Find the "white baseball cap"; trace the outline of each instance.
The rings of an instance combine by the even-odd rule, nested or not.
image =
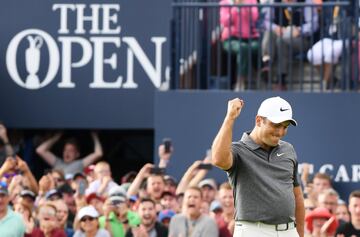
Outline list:
[[[86,206],[80,209],[77,215],[77,217],[80,221],[84,216],[89,216],[93,218],[97,218],[99,217],[99,213],[97,211],[93,206],[89,205],[90,206]]]
[[[264,117],[268,119],[272,122],[276,124],[281,123],[285,121],[290,121],[292,125],[297,126],[297,122],[292,118],[292,108],[290,104],[285,100],[278,96],[276,97],[272,97],[267,99],[262,102],[259,108],[257,115],[260,116]]]

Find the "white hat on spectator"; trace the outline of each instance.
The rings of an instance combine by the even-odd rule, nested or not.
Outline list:
[[[198,186],[201,188],[205,186],[209,186],[211,188],[215,190],[217,190],[217,185],[214,179],[205,179],[201,181],[200,181]]]
[[[95,218],[99,217],[99,213],[97,211],[93,206],[89,205],[90,206],[86,206],[80,209],[77,215],[78,220],[80,220],[84,217],[87,216],[91,216],[89,217]]]
[[[108,191],[108,195],[111,196],[122,196],[126,197],[127,196],[126,191],[123,187],[119,186],[115,186],[109,189],[111,190]]]

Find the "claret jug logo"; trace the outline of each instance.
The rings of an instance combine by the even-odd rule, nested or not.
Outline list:
[[[21,31],[12,38],[8,46],[6,54],[6,65],[10,76],[18,86],[28,89],[39,89],[45,87],[58,78],[57,87],[62,88],[76,88],[76,82],[72,77],[72,69],[85,67],[93,61],[92,69],[85,77],[89,82],[89,88],[115,89],[119,88],[130,89],[138,89],[138,84],[134,79],[134,62],[136,58],[155,88],[159,88],[168,82],[168,78],[164,80],[164,76],[168,76],[168,68],[162,68],[162,52],[163,46],[166,41],[166,37],[150,37],[151,44],[155,49],[155,56],[148,57],[136,38],[128,36],[121,36],[121,27],[118,23],[118,16],[120,9],[120,4],[52,4],[52,10],[59,19],[58,35],[52,35],[41,29],[32,28]],[[125,63],[126,75],[121,75],[120,69],[124,69],[119,66],[119,47],[126,47]],[[19,60],[24,60],[26,73],[18,73],[24,71],[19,69]],[[74,55],[73,48],[81,46],[82,55]],[[104,72],[112,69],[113,78],[105,77]],[[24,54],[17,52],[21,49],[20,45],[27,45]],[[45,69],[46,73],[40,73],[40,69]],[[24,55],[24,59],[20,58],[19,54]],[[43,59],[47,53],[48,60]],[[155,58],[154,63],[150,60]]]

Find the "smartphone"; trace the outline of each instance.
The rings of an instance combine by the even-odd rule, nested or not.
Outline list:
[[[85,194],[86,186],[86,182],[83,180],[79,180],[78,185],[78,193],[79,195],[83,195]]]
[[[165,168],[153,167],[152,169],[151,167],[150,174],[157,174],[164,175],[165,173]]]
[[[198,169],[211,170],[213,166],[211,165],[213,164],[207,164],[201,163],[203,164],[199,164]]]
[[[164,137],[163,142],[165,149],[165,153],[170,153],[171,151],[172,142],[170,138],[165,138]]]

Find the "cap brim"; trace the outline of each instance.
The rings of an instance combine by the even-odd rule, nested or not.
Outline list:
[[[295,120],[291,118],[277,117],[269,118],[268,116],[267,120],[268,119],[272,122],[276,124],[283,123],[281,122],[289,121],[293,126],[297,126],[297,124],[296,120]]]

